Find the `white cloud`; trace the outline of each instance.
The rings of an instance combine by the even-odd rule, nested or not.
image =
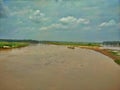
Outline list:
[[[36,15],[40,13],[40,10],[36,10],[34,13],[34,15]]]
[[[66,17],[60,18],[58,23],[52,24],[48,26],[44,27],[41,27],[40,30],[47,30],[60,29],[66,29],[75,28],[79,25],[77,24],[89,24],[90,21],[86,19],[82,18],[78,18],[78,19],[72,16],[70,16]]]
[[[61,23],[66,24],[89,24],[90,21],[86,19],[82,18],[76,18],[72,16],[67,16],[69,17],[64,17],[59,20]]]
[[[36,10],[34,13],[35,16],[44,16],[44,15],[40,10]]]
[[[91,22],[89,20],[81,18],[80,17],[77,21],[77,23],[89,24]]]
[[[60,22],[65,23],[73,23],[77,21],[77,19],[72,16],[67,16],[69,17],[64,17],[60,19]]]
[[[58,29],[63,28],[61,29],[66,29],[67,27],[61,24],[52,24],[52,25],[44,27],[41,27],[40,30],[47,30]]]
[[[35,10],[32,15],[29,16],[29,19],[35,21],[36,22],[47,21],[48,19],[48,18],[44,16],[46,15],[39,10]]]
[[[109,20],[111,21],[101,23],[99,26],[101,27],[105,27],[112,26],[116,25],[116,21],[114,20]]]

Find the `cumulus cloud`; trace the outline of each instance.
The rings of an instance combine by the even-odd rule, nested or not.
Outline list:
[[[67,16],[69,17],[64,17],[60,19],[60,22],[65,23],[73,23],[77,21],[77,19],[76,18],[72,16]]]
[[[48,18],[44,16],[46,15],[39,10],[35,10],[32,15],[29,16],[29,19],[35,22],[47,21],[48,19]]]
[[[115,20],[109,20],[111,21],[101,23],[101,24],[98,26],[103,27],[113,26],[117,24]]]
[[[77,20],[77,23],[88,24],[90,23],[90,21],[86,19],[80,18]]]
[[[50,25],[45,27],[41,27],[40,30],[47,30],[60,29],[69,29],[78,27],[79,24],[89,24],[90,21],[86,19],[82,18],[78,18],[78,19],[72,16],[67,16],[69,17],[64,17],[59,19],[58,23],[54,23]]]
[[[64,17],[59,20],[61,23],[66,24],[89,24],[90,21],[86,19],[82,18],[76,18],[72,16],[67,16],[69,17]]]
[[[66,29],[67,27],[61,24],[52,24],[49,26],[41,27],[40,30],[46,30],[59,29]]]

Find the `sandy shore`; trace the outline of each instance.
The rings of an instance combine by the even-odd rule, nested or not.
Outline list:
[[[19,49],[15,49],[8,51],[0,51],[0,90],[120,90],[120,77],[119,79],[120,71],[120,66],[116,64],[113,60],[106,56],[100,53],[91,50],[78,48],[72,49],[70,49],[65,46],[45,45],[38,45],[36,46],[30,46],[23,48]]]
[[[105,55],[113,59],[114,60],[120,60],[120,56],[112,54],[111,51],[116,51],[117,50],[118,51],[120,49],[111,49],[113,48],[109,49],[111,48],[107,49],[102,47],[96,47],[84,46],[79,46],[80,48],[93,50]]]

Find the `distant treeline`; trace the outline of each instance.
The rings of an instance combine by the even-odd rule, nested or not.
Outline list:
[[[36,44],[40,43],[41,44],[48,44],[61,45],[69,45],[80,46],[78,45],[83,46],[101,46],[101,44],[103,45],[116,46],[120,46],[120,41],[105,41],[101,43],[100,42],[76,42],[62,41],[45,41],[31,40],[25,40],[27,39],[23,40],[9,39],[0,39],[0,42],[26,42]]]
[[[62,41],[45,41],[31,40],[23,40],[9,39],[0,39],[0,42],[26,42],[36,44],[40,43],[41,44],[48,44],[61,45],[69,45],[80,46],[78,45],[85,46],[100,46],[101,44],[102,43],[88,42],[76,42]]]
[[[120,41],[105,41],[104,40],[103,45],[112,46],[119,46],[120,48]]]
[[[61,41],[39,41],[44,44],[48,44],[61,45],[68,45],[81,46],[100,46],[101,44],[102,43],[89,42],[75,42]]]
[[[22,40],[10,39],[0,39],[0,42],[21,42],[34,43],[39,43],[39,41],[35,40]]]

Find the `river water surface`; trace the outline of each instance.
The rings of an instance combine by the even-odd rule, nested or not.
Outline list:
[[[0,51],[0,90],[120,90],[120,67],[111,59],[110,58],[99,53],[91,50],[77,48],[73,49],[69,49],[65,46],[45,45],[37,45],[35,46],[30,46],[23,48],[19,49],[15,49],[8,51]]]

